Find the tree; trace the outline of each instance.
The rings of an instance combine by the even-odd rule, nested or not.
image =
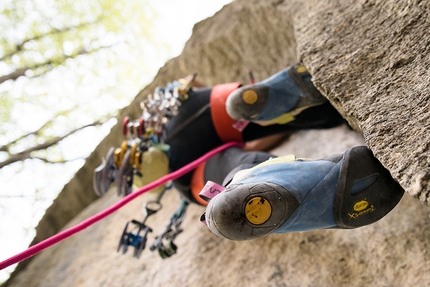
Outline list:
[[[41,5],[36,1],[20,0],[22,1],[10,1],[4,6],[0,16],[0,29],[5,32],[0,37],[0,120],[2,124],[0,130],[0,150],[3,154],[0,158],[0,168],[17,161],[32,158],[42,159],[47,162],[64,162],[64,158],[49,160],[42,151],[56,144],[61,140],[85,127],[99,125],[114,114],[119,107],[110,107],[94,114],[86,103],[90,97],[93,101],[108,93],[106,88],[100,87],[91,97],[87,93],[85,102],[75,95],[83,94],[78,91],[60,94],[44,89],[32,89],[36,84],[38,87],[50,85],[49,81],[58,81],[53,74],[42,79],[37,79],[56,68],[61,75],[71,70],[75,73],[69,78],[61,79],[69,82],[55,84],[58,89],[77,89],[70,85],[82,82],[84,87],[104,77],[103,72],[93,68],[107,70],[114,64],[129,47],[132,39],[143,37],[150,40],[151,9],[146,2],[113,1],[109,0],[87,1],[50,1]],[[32,110],[31,127],[17,120],[18,110]],[[120,89],[109,86],[109,96],[123,97],[118,93]],[[76,120],[77,113],[84,114],[85,120]],[[106,76],[115,77],[111,74]]]

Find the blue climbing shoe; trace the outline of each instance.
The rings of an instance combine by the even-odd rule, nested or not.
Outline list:
[[[284,157],[272,158],[250,169],[239,171],[227,185],[225,190],[210,199],[205,215],[205,222],[210,230],[218,236],[233,240],[248,240],[271,234],[306,231],[329,228],[338,228],[347,229],[356,228],[373,223],[382,218],[395,207],[405,193],[398,183],[393,180],[390,174],[373,155],[367,147],[362,146],[352,148],[339,155],[317,160],[305,160],[297,159],[292,155]]]
[[[311,80],[311,76],[304,66],[300,64],[296,64],[277,73],[264,81],[251,85],[243,86],[232,92],[228,97],[226,103],[227,112],[232,119],[259,122],[263,122],[267,124],[284,124],[293,121],[297,115],[307,108],[323,104],[327,101],[314,86]]]

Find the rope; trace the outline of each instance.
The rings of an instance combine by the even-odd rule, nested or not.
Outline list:
[[[230,147],[237,146],[243,147],[243,144],[238,142],[229,142],[218,147],[210,151],[194,161],[175,171],[164,176],[141,188],[125,197],[110,207],[72,227],[65,230],[42,241],[30,247],[24,251],[1,262],[0,263],[0,271],[14,264],[22,261],[37,254],[38,253],[75,234],[85,229],[108,216],[122,207],[142,194],[159,186],[167,182],[178,178],[195,169],[199,165],[220,152]]]

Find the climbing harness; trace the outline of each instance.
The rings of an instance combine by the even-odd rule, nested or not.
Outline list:
[[[162,141],[169,142],[194,121],[198,119],[202,114],[214,104],[211,97],[211,102],[203,106],[168,133],[164,140],[160,136],[163,132],[165,122],[178,114],[181,103],[188,98],[188,92],[193,86],[196,77],[196,73],[184,80],[179,80],[169,84],[164,88],[157,87],[152,95],[148,95],[147,99],[140,104],[143,112],[139,120],[131,122],[127,116],[123,121],[123,135],[129,138],[129,142],[123,142],[121,148],[109,151],[105,161],[112,167],[119,167],[117,172],[115,168],[106,176],[106,164],[102,163],[99,174],[104,180],[95,180],[95,186],[103,185],[104,190],[98,194],[106,192],[112,178],[116,176],[116,184],[118,188],[118,195],[131,193],[134,175],[141,176],[143,172],[140,165],[142,155],[151,146],[156,146],[162,150],[166,151],[170,148]],[[148,234],[154,230],[145,224],[146,219],[157,212],[162,207],[160,201],[166,189],[161,194],[157,201],[153,203],[155,207],[144,206],[145,217],[143,221],[133,220],[127,222],[121,235],[118,250],[126,253],[129,246],[134,247],[134,257],[139,258],[146,245]],[[164,232],[156,238],[155,242],[150,247],[151,252],[157,250],[161,258],[167,258],[177,253],[177,247],[174,242],[175,237],[182,232],[180,226],[184,218],[188,202],[181,198],[180,206],[172,216]],[[251,69],[249,71],[250,84],[255,82]],[[243,129],[248,122],[238,121],[237,125],[241,123]],[[236,88],[240,84],[233,84],[232,87]],[[223,105],[220,112],[225,113]],[[222,94],[222,90],[217,92],[218,94]]]

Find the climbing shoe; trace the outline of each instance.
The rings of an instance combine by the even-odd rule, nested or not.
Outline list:
[[[373,223],[382,218],[395,207],[403,195],[404,191],[397,182],[393,180],[390,174],[373,155],[367,147],[362,146],[351,148],[343,153],[328,158],[316,160],[308,160],[296,159],[293,155],[270,159],[250,169],[239,171],[225,187],[217,185],[203,188],[201,197],[206,200],[210,200],[202,220],[212,232],[221,237],[233,240],[248,240],[271,234],[306,231],[329,228],[338,228],[347,229],[356,228]]]
[[[243,86],[232,92],[228,97],[226,103],[226,107],[228,115],[236,120],[242,120],[272,124],[284,124],[293,121],[296,115],[300,114],[304,110],[310,107],[320,105],[328,101],[314,86],[311,80],[311,76],[304,66],[300,64],[295,64],[277,73],[264,81],[251,85]]]

